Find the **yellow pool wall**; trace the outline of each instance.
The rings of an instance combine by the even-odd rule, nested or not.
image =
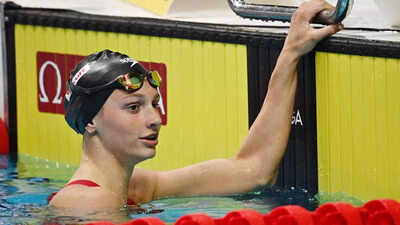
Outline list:
[[[319,52],[316,55],[316,82],[317,116],[318,163],[319,189],[332,193],[339,192],[344,192],[365,200],[380,198],[391,198],[400,199],[400,165],[399,161],[400,153],[400,59],[395,59]]]

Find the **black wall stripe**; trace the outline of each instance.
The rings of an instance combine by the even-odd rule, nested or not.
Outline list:
[[[305,149],[305,159],[307,160],[305,164],[306,169],[305,173],[307,174],[306,186],[308,190],[314,193],[318,192],[318,158],[317,133],[316,108],[316,85],[315,56],[315,52],[313,52],[309,54],[309,56],[304,58],[304,112],[305,122],[304,126],[305,136],[305,141],[304,145]]]
[[[304,189],[313,194],[318,193],[317,155],[315,108],[315,54],[311,53],[302,58],[298,66],[298,86],[294,110],[295,116],[299,113],[297,124],[292,125],[292,130],[286,152],[280,166],[280,170],[276,186],[288,188],[289,187],[295,187],[300,189]],[[258,46],[248,45],[247,51],[248,57],[248,64],[249,126],[253,123],[262,105],[267,92],[269,80],[279,56],[281,49],[276,47],[283,45],[283,42],[278,45],[262,46]]]
[[[16,79],[15,72],[16,68],[15,61],[15,24],[12,18],[7,18],[5,25],[6,39],[6,43],[7,47],[6,52],[7,63],[8,97],[8,114],[9,126],[8,130],[10,143],[10,151],[12,158],[16,157],[17,147],[17,119],[16,88]]]

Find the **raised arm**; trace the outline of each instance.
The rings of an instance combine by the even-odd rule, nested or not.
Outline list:
[[[293,16],[290,29],[284,45],[270,80],[267,94],[260,112],[250,130],[248,135],[238,153],[236,158],[245,160],[252,164],[257,163],[256,170],[261,172],[259,179],[263,185],[275,181],[279,164],[287,145],[291,127],[291,118],[293,110],[297,84],[297,65],[300,57],[311,51],[319,41],[337,32],[341,29],[342,25],[333,25],[325,27],[321,29],[315,29],[310,26],[310,22],[321,10],[333,8],[323,0],[311,0],[313,1],[303,3]]]
[[[248,134],[238,152],[236,156],[230,159],[218,159],[204,162],[183,168],[165,172],[150,173],[152,178],[149,198],[159,198],[169,196],[181,196],[227,194],[243,192],[247,192],[261,186],[272,184],[276,178],[278,166],[286,148],[291,126],[291,120],[297,84],[297,65],[301,56],[311,51],[320,40],[339,31],[341,27],[340,25],[332,25],[319,29],[312,28],[309,23],[315,15],[321,11],[333,7],[322,0],[312,0],[301,5],[293,16],[291,26],[283,48],[271,77],[267,94],[260,112],[250,129]]]

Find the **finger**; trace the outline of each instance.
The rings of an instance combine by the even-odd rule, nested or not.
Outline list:
[[[343,25],[341,24],[337,25],[337,24],[333,25],[330,25],[319,29],[315,29],[313,32],[313,34],[314,40],[319,41],[338,32],[343,29]]]
[[[325,10],[329,10],[330,11],[335,10],[335,7],[334,7],[325,1],[323,0],[312,0],[301,4],[301,6],[299,8],[299,12],[305,17],[303,18],[307,20],[307,22],[311,22],[313,18],[314,18],[318,15],[317,14]]]

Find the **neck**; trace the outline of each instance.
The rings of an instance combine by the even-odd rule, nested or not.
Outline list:
[[[72,178],[73,179],[89,179],[99,184],[103,188],[114,193],[117,197],[121,199],[122,203],[125,204],[127,198],[129,182],[136,163],[127,163],[126,159],[122,160],[123,157],[119,157],[114,154],[110,150],[106,149],[97,136],[86,136],[85,134],[83,144],[83,150],[81,162],[79,168]]]

